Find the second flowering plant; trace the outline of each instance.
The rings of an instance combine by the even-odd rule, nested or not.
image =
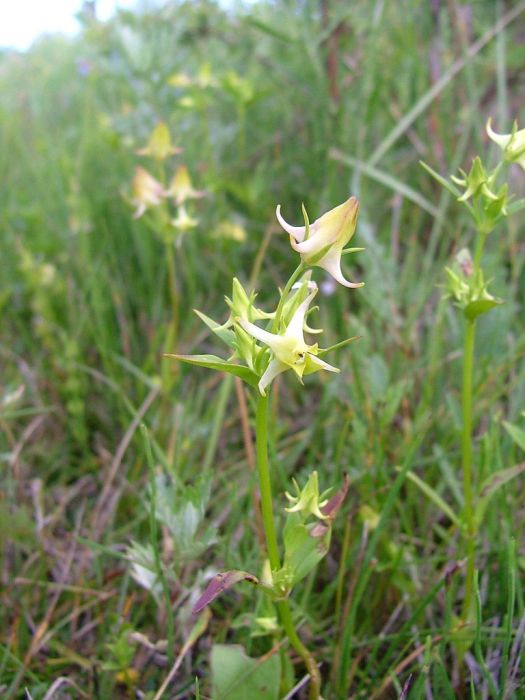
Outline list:
[[[272,492],[272,478],[268,454],[268,410],[272,384],[279,375],[290,372],[302,384],[305,377],[318,372],[339,373],[339,369],[323,359],[331,351],[344,346],[357,338],[350,337],[329,348],[321,348],[316,340],[323,330],[311,327],[310,316],[316,308],[311,306],[318,292],[317,284],[312,278],[313,268],[321,267],[343,286],[350,288],[362,287],[362,283],[349,282],[341,271],[341,257],[347,253],[359,250],[346,247],[356,231],[358,200],[351,196],[347,201],[323,215],[310,225],[306,211],[303,206],[304,226],[291,226],[283,218],[277,206],[277,219],[289,235],[292,248],[300,254],[300,262],[281,291],[275,311],[266,311],[256,306],[256,294],[245,290],[237,278],[233,279],[231,298],[225,298],[230,311],[228,319],[221,324],[198,311],[199,317],[228,348],[227,356],[168,354],[169,358],[234,375],[256,391],[255,431],[261,512],[266,540],[267,560],[260,578],[250,573],[236,570],[223,572],[214,577],[195,606],[195,612],[199,612],[225,590],[240,581],[246,580],[260,587],[269,597],[276,610],[275,627],[284,631],[291,645],[302,659],[310,678],[309,698],[315,700],[321,696],[321,676],[316,661],[299,636],[289,603],[292,588],[315,568],[328,551],[333,521],[344,501],[349,484],[347,480],[335,491],[320,492],[318,471],[313,472],[302,489],[294,481],[296,495],[286,495],[291,504],[282,512],[287,521],[282,529],[282,543],[278,541]]]

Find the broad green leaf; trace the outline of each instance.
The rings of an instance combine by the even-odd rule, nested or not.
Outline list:
[[[307,525],[303,523],[299,514],[292,513],[288,514],[283,536],[285,551],[283,567],[279,570],[272,573],[273,581],[276,591],[289,592],[297,583],[303,579],[314,569],[327,553],[330,544],[331,528],[329,524],[321,521]]]
[[[507,422],[503,420],[503,425],[513,440],[521,449],[525,450],[525,431],[517,426]]]
[[[231,374],[240,378],[252,386],[256,387],[259,379],[255,373],[251,371],[248,367],[234,364],[213,355],[188,355],[166,354],[163,356],[174,359],[194,365],[214,370]]]
[[[487,312],[496,306],[500,305],[504,302],[500,299],[494,298],[492,299],[482,299],[471,302],[464,308],[464,313],[467,319],[472,321],[481,315]]]
[[[240,645],[231,645],[217,644],[212,647],[211,658],[212,690],[213,700],[263,700],[278,700],[281,672],[280,655],[277,653],[259,658],[252,658],[246,655],[244,648]]]

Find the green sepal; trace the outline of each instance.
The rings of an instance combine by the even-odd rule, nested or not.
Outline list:
[[[228,373],[238,377],[255,388],[259,380],[258,376],[246,366],[234,364],[213,355],[187,355],[169,354],[167,353],[163,356],[197,366],[203,367],[217,371]]]
[[[316,254],[312,256],[308,256],[307,261],[308,266],[314,266],[319,261],[329,252],[329,250],[333,248],[333,243],[330,243],[319,250]]]
[[[304,240],[306,240],[309,238],[310,230],[310,225],[309,218],[303,202],[301,206],[305,224],[305,235]]]
[[[361,336],[353,336],[333,345],[323,349],[319,348],[317,354],[317,356],[321,358],[328,353],[332,351],[337,350],[363,337]]]
[[[251,371],[255,372],[255,363],[259,351],[254,339],[237,323],[234,326],[234,339],[232,347],[236,352],[239,358],[245,362]]]
[[[196,309],[193,310],[197,315],[213,333],[217,335],[228,347],[232,348],[234,347],[235,335],[230,329],[225,327],[225,325],[221,325],[203,313]]]
[[[362,247],[350,247],[342,250],[341,253],[342,256],[353,253],[362,252],[366,250],[366,248]]]

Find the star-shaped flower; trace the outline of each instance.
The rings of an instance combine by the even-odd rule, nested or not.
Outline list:
[[[304,340],[304,324],[309,305],[317,292],[315,287],[306,298],[297,308],[282,334],[276,334],[262,329],[244,318],[237,318],[238,324],[251,336],[269,347],[272,353],[272,357],[258,384],[259,391],[264,397],[266,387],[272,382],[275,377],[288,369],[292,369],[301,382],[303,375],[307,375],[323,369],[332,372],[340,372],[338,368],[334,367],[317,357],[319,350],[317,343],[309,346]]]

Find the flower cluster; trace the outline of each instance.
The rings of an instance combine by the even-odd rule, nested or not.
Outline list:
[[[448,295],[453,298],[467,320],[472,321],[480,315],[504,302],[488,292],[488,284],[480,267],[475,266],[468,249],[461,249],[456,256],[453,266],[445,268],[447,275],[447,287]]]
[[[305,376],[321,371],[339,372],[338,368],[321,359],[330,349],[321,349],[317,342],[308,342],[304,335],[323,332],[309,327],[306,319],[313,310],[311,305],[318,292],[317,284],[311,279],[311,267],[321,267],[343,285],[352,288],[361,287],[364,283],[353,283],[345,279],[341,270],[341,258],[344,253],[359,250],[344,248],[355,233],[358,208],[357,198],[351,197],[346,202],[326,213],[310,225],[304,208],[305,225],[301,227],[292,226],[285,222],[277,206],[277,218],[290,237],[291,247],[301,255],[301,263],[281,294],[279,304],[274,312],[266,312],[255,306],[256,294],[246,292],[238,279],[234,278],[232,296],[226,300],[231,312],[225,323],[219,324],[199,311],[199,318],[231,349],[230,357],[225,360],[213,355],[167,355],[179,360],[236,375],[258,389],[263,397],[275,378],[290,369],[301,383]],[[338,347],[355,339],[349,338],[336,346]],[[266,327],[257,324],[266,321]]]
[[[175,171],[170,181],[165,185],[144,168],[139,166],[135,167],[135,174],[132,185],[132,203],[135,207],[134,218],[139,218],[144,215],[147,210],[158,207],[166,201],[172,201],[176,208],[175,216],[168,215],[168,226],[182,233],[194,228],[199,222],[188,210],[188,201],[204,197],[206,192],[194,189],[188,169],[185,165],[180,165]],[[138,155],[147,156],[155,160],[157,164],[162,164],[168,157],[180,153],[182,149],[172,145],[169,131],[167,125],[163,122],[159,122],[152,132],[146,146],[136,151]]]

